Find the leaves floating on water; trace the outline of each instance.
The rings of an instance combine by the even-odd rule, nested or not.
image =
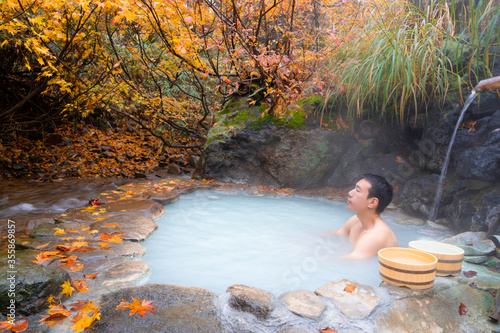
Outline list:
[[[463,274],[465,277],[470,278],[471,278],[477,275],[477,272],[472,270],[468,271],[464,271]]]
[[[468,311],[467,307],[462,303],[461,304],[460,302],[459,311],[460,316],[465,315]]]

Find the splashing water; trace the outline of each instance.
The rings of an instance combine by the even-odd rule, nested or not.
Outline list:
[[[442,193],[444,177],[446,175],[450,159],[451,150],[456,136],[457,131],[464,117],[466,111],[474,99],[477,94],[474,89],[467,99],[462,109],[459,117],[453,132],[447,151],[444,164],[443,165],[439,179],[435,197],[434,202],[428,217],[429,221],[435,221],[437,217],[440,202]]]
[[[166,207],[167,213],[156,221],[159,228],[143,245],[148,251],[142,259],[151,269],[151,274],[140,283],[166,283],[188,287],[193,286],[202,287],[217,293],[224,293],[230,285],[238,283],[267,290],[277,295],[290,290],[304,289],[312,291],[331,281],[350,277],[361,283],[377,286],[381,283],[378,273],[378,262],[376,257],[360,261],[347,261],[339,258],[353,249],[347,238],[330,234],[341,226],[353,213],[347,209],[345,203],[323,199],[293,196],[285,197],[271,197],[255,196],[242,191],[235,194],[216,191],[198,191],[190,194],[182,195],[179,201]],[[401,225],[393,221],[401,216],[391,212],[382,216],[397,235],[400,246],[407,247],[410,240],[418,239],[442,239],[446,234],[429,227]]]

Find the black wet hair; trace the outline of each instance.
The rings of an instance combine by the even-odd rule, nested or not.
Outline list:
[[[378,198],[378,205],[375,211],[380,215],[389,204],[392,200],[393,196],[393,186],[383,177],[378,175],[372,174],[363,174],[363,179],[366,179],[371,185],[367,198]]]

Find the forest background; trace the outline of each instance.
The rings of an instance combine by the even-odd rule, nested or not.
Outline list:
[[[199,155],[217,115],[234,96],[244,96],[248,103],[259,106],[261,120],[297,127],[306,116],[302,110],[303,100],[313,97],[321,101],[314,112],[324,130],[353,129],[357,120],[366,119],[403,126],[434,105],[444,103],[451,93],[461,101],[479,80],[490,77],[500,38],[500,5],[494,0],[408,1],[256,0],[168,0],[157,2],[150,0],[115,0],[103,1],[81,0],[1,0],[0,5],[0,152],[1,178],[7,179],[15,177],[50,180],[66,177],[140,177],[161,166],[172,164],[187,165],[189,155]]]

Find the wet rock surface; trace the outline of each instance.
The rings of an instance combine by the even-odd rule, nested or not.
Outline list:
[[[274,295],[267,291],[256,288],[238,284],[228,287],[227,292],[231,293],[231,297],[229,301],[230,306],[238,310],[247,312],[253,314],[258,318],[265,319],[274,308],[273,301]]]

